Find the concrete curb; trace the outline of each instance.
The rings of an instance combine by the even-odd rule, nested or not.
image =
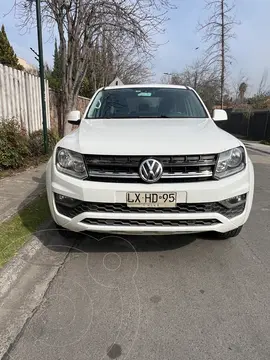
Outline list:
[[[0,300],[7,294],[11,287],[15,284],[24,268],[31,260],[40,249],[42,248],[43,244],[33,235],[27,242],[19,251],[19,253],[12,258],[0,271]],[[52,225],[54,221],[50,220],[43,224],[40,230],[45,229]]]
[[[11,259],[0,271],[0,359],[8,357],[8,353],[20,337],[23,330],[26,325],[30,320],[38,307],[41,305],[45,295],[51,283],[64,263],[70,251],[52,254],[49,243],[45,245],[38,236],[32,235],[28,242],[20,249],[18,254]],[[52,219],[46,221],[36,234],[41,233],[46,234],[46,230],[50,229],[55,230]],[[48,235],[48,239],[54,241],[52,233]],[[46,256],[49,260],[49,264],[46,263]]]
[[[0,223],[5,221],[12,217],[21,210],[27,206],[37,197],[41,194],[46,190],[46,181],[45,177],[47,163],[43,163],[37,166],[32,167],[8,177],[4,177],[0,179]]]
[[[14,216],[20,211],[27,207],[29,205],[36,199],[40,196],[40,195],[45,194],[46,190],[45,187],[36,191],[36,193],[32,196],[27,199],[23,204],[23,206],[15,207],[14,207],[10,209],[6,212],[0,215],[0,224],[8,220]]]

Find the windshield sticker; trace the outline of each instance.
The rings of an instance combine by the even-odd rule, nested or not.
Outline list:
[[[152,93],[146,92],[142,92],[138,93],[138,97],[139,96],[151,97],[152,95]]]

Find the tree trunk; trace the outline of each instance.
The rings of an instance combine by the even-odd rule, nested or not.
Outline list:
[[[67,116],[69,112],[70,111],[66,112],[65,117],[64,132],[64,136],[68,135],[72,130],[72,126],[69,122],[68,124],[67,117]]]
[[[57,96],[57,108],[58,126],[58,133],[60,137],[63,137],[64,133],[64,122],[63,109],[62,96],[61,91],[59,91],[56,96]]]
[[[64,113],[64,136],[68,135],[72,130],[72,125],[67,121],[67,117],[70,112],[70,111],[74,110],[75,100],[73,96],[69,95],[70,96],[65,96],[64,103],[63,109],[64,107],[63,115]]]
[[[198,75],[196,71],[195,73],[194,86],[194,90],[197,91],[197,89]]]
[[[222,110],[224,106],[224,102],[223,100],[224,96],[224,92],[225,74],[225,31],[224,14],[224,0],[221,0],[221,19],[222,25],[221,44],[221,108]]]
[[[244,99],[244,95],[243,91],[240,91],[239,95],[241,104],[243,103]]]

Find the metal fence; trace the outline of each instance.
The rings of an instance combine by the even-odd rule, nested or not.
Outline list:
[[[40,81],[39,77],[30,74],[24,71],[20,71],[0,64],[0,120],[8,120],[14,118],[22,125],[20,126],[29,133],[42,129],[42,115],[41,98]],[[46,98],[47,118],[48,128],[50,128],[50,120],[49,113],[50,115],[49,100],[49,91],[48,82],[46,82]]]
[[[224,122],[217,123],[221,128],[228,132],[232,134],[241,136],[247,138],[251,140],[258,140],[256,141],[265,140],[270,140],[270,110],[257,110],[253,112],[250,116],[241,112],[233,112],[227,109],[228,116],[228,120]]]

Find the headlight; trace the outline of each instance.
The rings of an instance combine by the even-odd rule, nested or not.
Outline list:
[[[215,171],[215,178],[219,179],[222,178],[235,174],[241,171],[245,168],[246,162],[245,156],[245,152],[243,147],[237,147],[219,154],[218,160]]]
[[[58,148],[57,150],[56,157],[56,166],[58,171],[77,178],[81,179],[85,179],[87,177],[87,173],[82,155],[80,153],[74,152],[74,151],[62,148]]]

